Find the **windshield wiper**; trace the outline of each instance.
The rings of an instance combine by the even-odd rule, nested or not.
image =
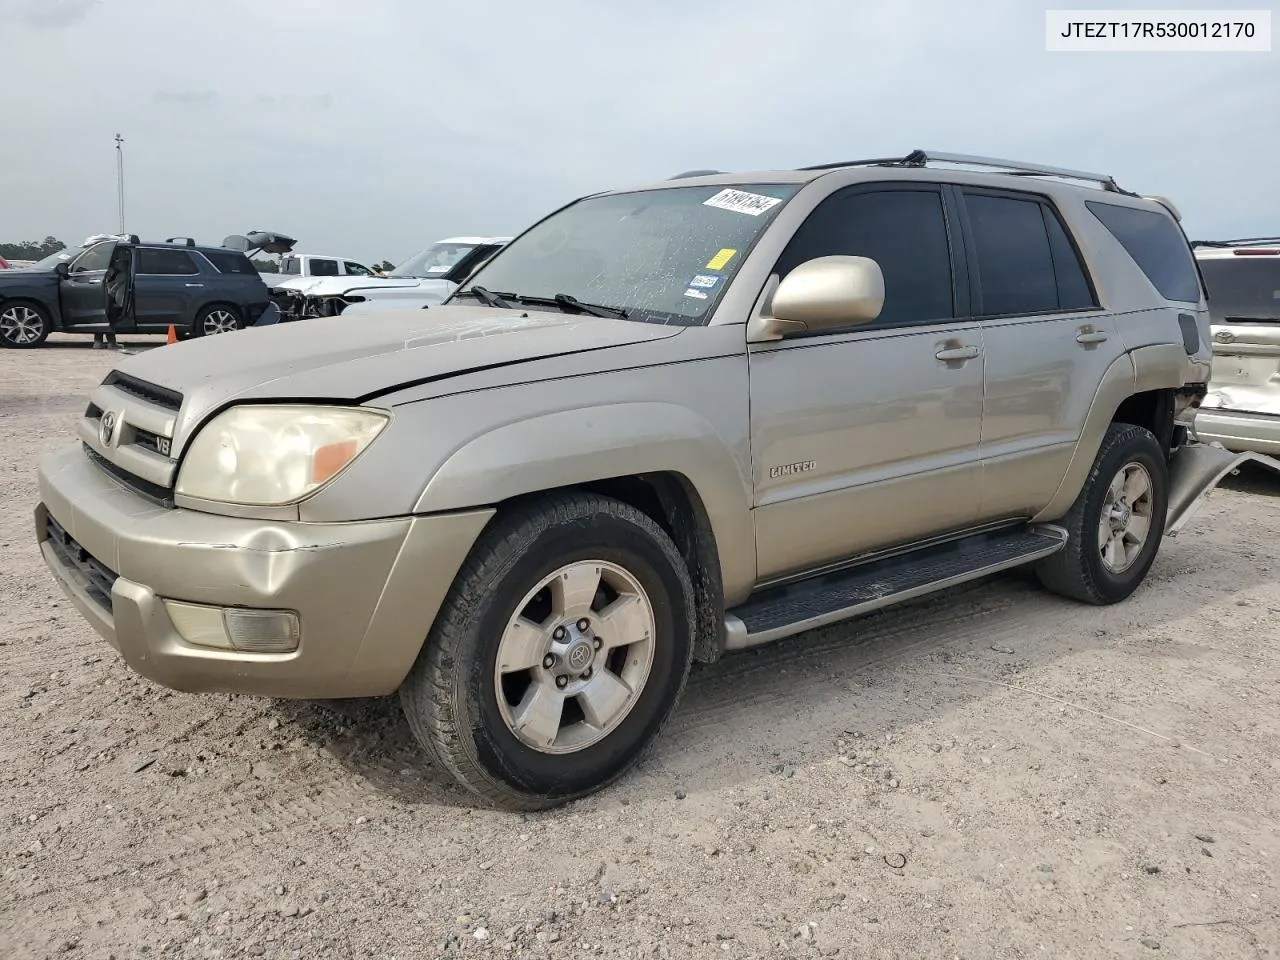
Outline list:
[[[459,292],[454,296],[463,296],[472,295],[487,306],[505,309],[517,309],[517,307],[507,299],[516,296],[512,294],[495,293],[482,286],[473,285],[465,290]]]
[[[627,319],[628,315],[626,309],[582,302],[572,295],[557,292],[552,298],[553,302],[562,307],[568,307],[572,309],[576,309],[594,316],[608,318]]]
[[[524,303],[553,305],[603,318],[628,319],[628,312],[620,308],[583,302],[570,294],[559,293],[549,298],[518,295],[512,295],[514,299]]]

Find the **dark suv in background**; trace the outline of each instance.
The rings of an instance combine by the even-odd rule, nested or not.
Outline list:
[[[42,344],[51,332],[94,334],[108,331],[108,302],[114,294],[113,313],[119,316],[116,333],[165,333],[172,324],[180,338],[224,333],[255,324],[271,303],[268,288],[244,251],[225,246],[199,246],[193,240],[144,243],[132,236],[124,240],[110,239],[87,246],[72,259],[45,270],[7,271],[0,275],[0,348],[30,348]],[[109,266],[121,272],[122,284],[106,281]]]

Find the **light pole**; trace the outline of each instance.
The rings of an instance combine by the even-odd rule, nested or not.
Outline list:
[[[124,203],[124,179],[122,146],[125,141],[118,132],[114,137],[117,155],[118,187],[119,229],[120,234],[124,236],[125,230]]]

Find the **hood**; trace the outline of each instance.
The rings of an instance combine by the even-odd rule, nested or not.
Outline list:
[[[380,291],[400,288],[411,289],[416,288],[425,283],[439,283],[440,281],[421,280],[416,278],[385,278],[358,276],[316,277],[303,278],[304,283],[292,289],[299,289],[304,295],[314,297],[342,296],[357,291],[364,295],[370,290],[375,296]]]
[[[0,296],[5,289],[17,287],[34,287],[50,285],[56,285],[60,282],[60,278],[56,271],[39,269],[29,268],[14,268],[0,272]]]
[[[685,328],[559,313],[493,309],[469,305],[379,312],[376,318],[354,323],[341,316],[255,328],[163,346],[125,359],[117,368],[120,372],[184,394],[184,400],[174,433],[180,445],[191,430],[211,410],[236,399],[362,401],[407,385],[564,354],[603,349],[674,337]]]

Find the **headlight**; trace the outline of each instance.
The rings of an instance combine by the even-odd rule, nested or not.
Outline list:
[[[339,475],[376,437],[389,421],[387,414],[363,408],[317,407],[290,405],[246,405],[229,408],[200,429],[184,457],[174,492],[190,497],[244,505],[280,505],[298,501]]]

